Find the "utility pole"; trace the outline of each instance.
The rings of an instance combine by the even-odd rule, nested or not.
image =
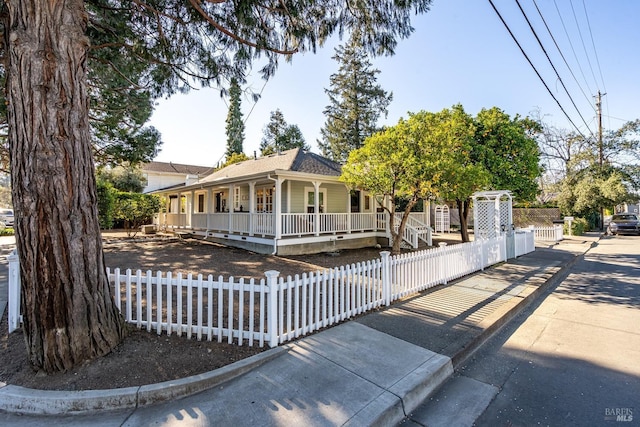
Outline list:
[[[602,171],[604,159],[604,154],[602,134],[603,134],[602,123],[602,96],[607,94],[601,94],[600,90],[598,91],[595,104],[597,109],[598,127],[598,137],[599,159],[599,166]],[[599,219],[600,226],[600,230],[604,231],[604,207],[601,206],[600,209],[600,221]]]
[[[603,159],[604,155],[603,150],[603,144],[602,135],[603,131],[602,126],[602,104],[601,100],[603,93],[602,95],[599,89],[597,95],[595,104],[597,109],[598,127],[598,136],[599,158],[599,166],[602,167],[603,165]]]

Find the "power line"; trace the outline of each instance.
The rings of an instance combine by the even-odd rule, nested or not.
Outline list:
[[[591,106],[595,113],[595,107],[591,104],[591,100],[582,87],[579,82],[575,75],[562,51],[557,42],[547,23],[538,6],[536,0],[532,0],[544,25],[565,64],[570,73],[587,102]]]
[[[505,21],[500,13],[497,9],[492,0],[488,0],[497,15],[526,59],[550,95],[554,100],[558,106],[565,116],[573,126],[584,139],[587,139],[585,135],[579,129],[567,113],[546,83],[522,47],[508,25]]]
[[[534,36],[552,68],[570,100],[572,104],[576,110],[579,116],[585,125],[590,130],[582,114],[578,108],[558,72],[547,52],[545,48],[532,25],[527,15],[523,9],[521,5],[519,0],[516,0],[516,3],[527,23]],[[594,136],[593,132],[589,132]]]
[[[573,4],[573,0],[569,1],[576,25],[578,32],[579,37],[581,41],[590,70],[596,86],[596,88],[599,86],[590,60],[582,34],[575,10]]]
[[[558,7],[556,0],[554,0],[554,4],[567,39],[579,69],[580,73],[586,84],[589,92],[594,92],[590,88],[587,80],[581,65],[570,37],[566,26],[562,17],[562,15]]]
[[[588,14],[585,1],[583,0],[583,7],[591,40],[594,53],[596,60],[596,62],[603,87],[603,89],[606,93],[606,87],[603,76],[595,44]],[[608,110],[608,97],[605,101],[607,106],[607,112]],[[609,123],[609,127],[611,127],[610,122]]]

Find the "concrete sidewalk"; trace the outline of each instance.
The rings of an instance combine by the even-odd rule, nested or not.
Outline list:
[[[7,410],[29,412],[29,406],[56,412],[65,407],[72,412],[116,398],[114,408],[125,390],[134,395],[134,401],[125,401],[117,410],[96,412],[91,410],[75,415],[22,415],[0,411],[0,425],[85,425],[90,424],[127,426],[180,424],[199,425],[312,425],[316,426],[355,425],[393,425],[402,420],[452,374],[455,367],[471,354],[494,332],[548,287],[559,281],[600,236],[595,233],[537,249],[532,253],[402,301],[390,307],[358,318],[259,355],[263,360],[244,362],[238,376],[224,382],[216,382],[204,391],[178,400],[169,385],[188,391],[190,384],[201,378],[184,379],[179,382],[148,387],[144,393],[141,388],[94,392],[38,392],[11,386],[0,387],[0,406]],[[139,407],[147,399],[156,401],[152,406]],[[234,371],[234,364],[226,369]]]

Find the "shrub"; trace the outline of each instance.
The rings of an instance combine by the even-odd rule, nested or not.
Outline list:
[[[576,236],[583,235],[587,231],[589,231],[589,223],[586,219],[577,217],[571,222],[571,234]],[[566,221],[563,227],[563,232],[565,235],[569,234],[568,225]]]
[[[97,185],[98,209],[98,218],[101,229],[113,229],[115,204],[115,195],[116,191],[111,183],[103,180],[98,180]]]
[[[151,222],[154,214],[158,212],[160,207],[160,199],[155,195],[121,192],[115,191],[115,200],[114,219],[122,221],[129,236],[135,235],[142,225],[147,224]]]
[[[13,228],[11,227],[7,227],[0,231],[0,236],[7,236],[14,235],[15,233]]]

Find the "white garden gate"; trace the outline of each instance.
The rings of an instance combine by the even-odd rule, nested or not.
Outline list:
[[[474,225],[474,230],[475,238],[488,239],[494,238],[505,232],[510,235],[513,230],[512,201],[512,197],[509,191],[503,190],[499,191],[487,191],[474,193],[472,197],[473,201]]]
[[[450,232],[450,213],[448,205],[435,205],[435,232]]]

